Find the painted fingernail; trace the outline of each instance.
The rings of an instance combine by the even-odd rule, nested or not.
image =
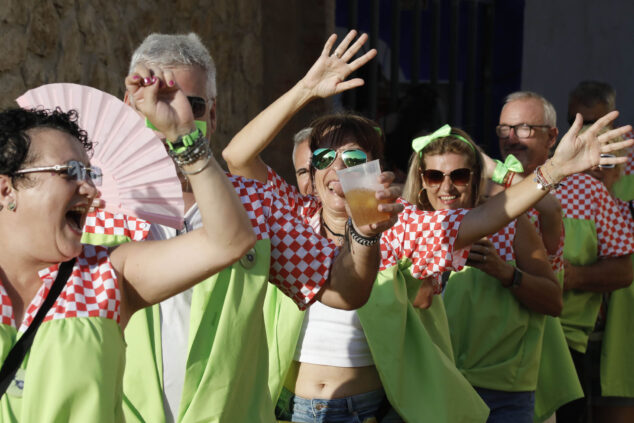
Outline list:
[[[168,82],[169,86],[174,86],[174,82],[175,81],[171,80]]]
[[[152,76],[152,84],[156,83],[158,80],[158,78],[156,76]]]
[[[150,85],[152,82],[151,78],[147,77],[143,79],[143,83],[146,85]]]
[[[136,81],[137,80],[141,77],[139,75],[135,75],[131,78]]]

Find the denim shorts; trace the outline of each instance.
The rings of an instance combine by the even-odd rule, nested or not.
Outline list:
[[[475,387],[474,388],[490,409],[490,414],[487,423],[505,423],[509,422],[518,423],[533,423],[535,391],[512,392],[495,390],[483,388]]]
[[[382,389],[352,396],[334,399],[308,399],[297,396],[284,388],[278,400],[276,407],[276,417],[280,420],[302,423],[320,423],[324,422],[341,423],[363,423],[367,421],[385,423],[402,423],[403,421],[390,406]]]

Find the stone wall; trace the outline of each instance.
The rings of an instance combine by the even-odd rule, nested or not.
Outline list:
[[[292,85],[305,72],[321,50],[323,43],[333,28],[334,0],[304,2],[274,0],[2,0],[0,7],[0,108],[15,106],[14,99],[27,90],[50,82],[70,82],[93,86],[122,98],[124,88],[123,83],[131,53],[144,37],[151,32],[180,33],[193,31],[199,34],[215,59],[218,71],[218,129],[213,139],[216,156],[236,132],[263,108]],[[317,102],[294,119],[269,151],[265,152],[264,158],[289,179],[293,174],[290,164],[291,134],[305,124],[306,118],[326,109],[326,104]]]

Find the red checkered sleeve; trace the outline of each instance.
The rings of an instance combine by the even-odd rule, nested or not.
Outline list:
[[[290,208],[296,210],[296,214],[300,215],[304,219],[308,220],[318,212],[321,207],[321,203],[316,197],[308,195],[302,195],[296,187],[289,184],[278,174],[272,169],[272,168],[268,167],[267,181],[267,185],[271,186],[277,196],[286,202]]]
[[[620,211],[622,216],[628,224],[632,236],[634,236],[634,218],[633,214],[634,206],[634,201],[624,201],[619,199],[615,199],[616,204]]]
[[[126,215],[120,213],[114,214],[103,209],[98,209],[88,212],[84,226],[84,232],[91,234],[124,236],[129,238],[134,241],[143,241],[149,235],[150,224],[142,219]]]
[[[514,241],[516,233],[516,227],[517,221],[515,220],[494,234],[489,236],[488,238],[495,248],[497,253],[503,261],[508,262],[515,260]]]
[[[297,214],[297,210],[289,206],[272,186],[235,176],[229,176],[250,218],[258,239],[271,239],[271,259],[269,281],[274,284],[297,304],[300,309],[305,309],[316,300],[316,295],[324,286],[328,279],[331,266],[338,251],[334,243],[316,234],[307,222]]]
[[[597,181],[596,196],[597,206],[597,214],[595,219],[599,249],[598,254],[602,257],[610,257],[628,255],[634,252],[634,243],[628,223],[622,215],[614,200],[602,183]]]
[[[602,183],[587,174],[574,174],[562,181],[562,187],[554,192],[562,205],[565,218],[571,219],[590,220],[594,222],[597,234],[598,252],[599,257],[617,257],[631,254],[634,250],[634,243],[627,223],[621,214],[616,204]]]
[[[563,256],[565,236],[565,227],[562,220],[560,235],[558,244],[556,252],[553,255],[548,252],[548,259],[551,266],[553,272],[557,273],[563,270],[564,266],[564,261]],[[527,211],[528,218],[534,225],[538,233],[542,236],[539,217],[540,215],[536,209],[532,208]]]
[[[401,199],[397,200],[405,206],[404,211],[400,213],[398,222],[391,228],[383,232],[381,243],[381,261],[380,270],[384,270],[396,265],[401,260],[407,260],[411,262],[410,273],[415,277],[420,279],[449,270],[460,270],[465,264],[469,250],[465,249],[455,251],[453,247],[457,236],[459,227],[468,210],[464,209],[454,210],[441,210],[433,212],[418,210],[415,206]]]

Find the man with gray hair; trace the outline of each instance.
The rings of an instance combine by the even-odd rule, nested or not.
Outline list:
[[[585,355],[589,338],[595,327],[601,304],[602,293],[629,286],[632,281],[632,268],[629,256],[634,250],[628,225],[621,215],[618,208],[601,182],[585,174],[574,174],[563,180],[554,193],[561,203],[565,228],[564,261],[564,306],[560,319],[571,354],[581,381],[584,381]],[[520,160],[524,168],[524,176],[539,178],[542,164],[547,160],[550,150],[557,141],[556,112],[551,103],[539,94],[527,91],[511,93],[506,99],[499,118],[499,124],[496,129],[503,157],[512,153]],[[574,422],[584,411],[584,400],[576,400],[558,410],[557,421]]]
[[[294,145],[292,154],[292,158],[295,171],[296,179],[299,191],[302,195],[313,194],[313,189],[310,171],[311,152],[310,149],[310,136],[313,128],[307,127],[297,132],[293,137]]]
[[[357,308],[367,301],[378,267],[379,244],[361,244],[352,238],[338,251],[333,243],[317,234],[281,200],[273,188],[255,181],[232,176],[231,181],[247,211],[257,238],[254,248],[236,263],[185,292],[135,314],[126,327],[125,334],[127,344],[123,407],[127,422],[274,422],[274,407],[268,388],[268,350],[262,310],[269,281],[275,285],[301,309],[307,309],[316,299],[334,308]],[[207,50],[195,34],[181,35],[151,34],[135,51],[126,83],[153,87],[158,84],[158,97],[180,90],[187,97],[196,121],[197,130],[187,136],[197,141],[206,130],[206,138],[216,129],[216,101],[215,66]],[[159,225],[151,225],[150,239],[172,239],[202,225],[195,199],[183,178],[185,209],[184,229],[179,231]],[[394,203],[393,219],[375,230],[363,225],[364,237],[376,236],[392,225],[401,207]],[[134,107],[135,99],[126,92],[125,100]],[[396,193],[390,191],[391,203],[396,200]],[[187,143],[178,139],[172,144]],[[350,226],[349,231],[361,230]]]

